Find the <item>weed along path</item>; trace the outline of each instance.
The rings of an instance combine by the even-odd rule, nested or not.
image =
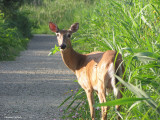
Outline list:
[[[73,74],[64,64],[61,58],[60,53],[56,53],[56,54],[52,56],[48,56],[49,51],[57,42],[55,36],[45,35],[34,35],[30,42],[26,51],[21,52],[21,55],[14,61],[0,62],[0,120],[54,120],[55,117],[56,120],[60,120],[59,109],[57,108],[64,99],[69,96],[68,90],[74,89],[79,86],[73,82],[76,78]]]

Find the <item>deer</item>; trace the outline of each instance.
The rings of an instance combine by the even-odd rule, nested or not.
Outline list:
[[[121,78],[124,72],[124,68],[123,64],[122,55],[113,50],[108,50],[105,52],[92,52],[88,54],[81,54],[77,52],[72,48],[71,39],[71,35],[76,32],[79,28],[79,23],[75,23],[71,25],[71,27],[67,30],[60,30],[57,25],[51,22],[49,22],[49,27],[52,32],[56,33],[58,44],[60,48],[60,51],[62,59],[65,65],[72,71],[73,71],[77,78],[80,85],[84,90],[86,93],[90,110],[90,115],[92,120],[95,120],[94,96],[94,90],[97,94],[99,99],[99,102],[102,103],[106,102],[106,95],[108,95],[111,90],[112,90],[114,94],[117,99],[122,98],[122,93],[123,89],[122,84],[121,85],[117,79],[116,79],[114,75],[116,74]],[[106,120],[107,118],[107,112],[110,108],[106,106],[102,106],[101,109],[101,120]],[[115,109],[116,108],[119,112],[120,108],[120,105],[116,105]],[[118,115],[118,119],[121,119],[120,115],[119,117]]]

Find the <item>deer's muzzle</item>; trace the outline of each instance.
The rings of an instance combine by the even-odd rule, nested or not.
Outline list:
[[[65,49],[66,47],[65,43],[64,45],[63,43],[60,47],[61,49]]]

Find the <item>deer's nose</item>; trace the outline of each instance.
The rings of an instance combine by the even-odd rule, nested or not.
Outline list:
[[[66,47],[65,43],[64,45],[63,43],[60,47],[61,49],[65,49]]]

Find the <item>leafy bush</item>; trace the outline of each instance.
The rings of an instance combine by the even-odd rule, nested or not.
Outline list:
[[[6,23],[3,17],[4,14],[1,13],[0,16],[0,60],[6,60],[15,58],[15,57],[19,52],[19,50],[23,50],[26,46],[28,42],[28,39],[23,37],[23,36],[16,27],[14,28],[10,28],[8,27],[8,23]]]
[[[27,46],[28,40],[32,35],[31,33],[32,29],[36,27],[36,21],[31,21],[28,17],[29,12],[23,11],[19,11],[19,7],[23,4],[23,0],[4,0],[0,0],[0,28],[1,32],[0,37],[0,60],[6,60],[15,58],[16,55]]]
[[[25,37],[30,38],[32,35],[32,33],[31,33],[34,27],[35,28],[37,27],[36,22],[37,21],[31,21],[28,17],[29,13],[30,14],[29,12],[21,11],[22,12],[16,11],[13,16],[9,17],[11,18],[6,19],[7,26],[10,28],[12,28],[16,27],[18,31],[19,33],[20,31],[20,35],[21,33],[23,37]]]

